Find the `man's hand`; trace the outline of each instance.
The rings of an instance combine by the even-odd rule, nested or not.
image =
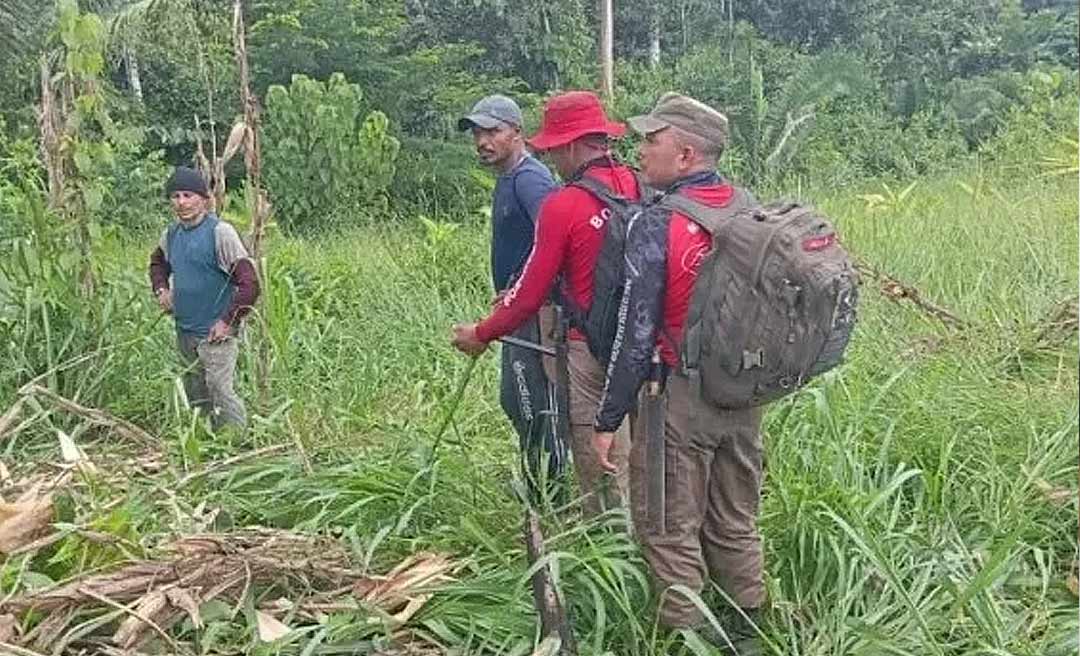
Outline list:
[[[453,337],[451,342],[453,346],[462,352],[473,356],[477,356],[484,352],[487,348],[487,343],[479,340],[476,334],[476,323],[469,324],[455,324],[453,327]]]
[[[217,320],[211,327],[207,336],[207,341],[213,343],[222,341],[229,337],[230,329],[228,324],[222,320]]]
[[[164,287],[157,291],[157,300],[162,311],[167,314],[171,314],[173,310],[173,298],[171,289]]]
[[[609,454],[614,441],[614,433],[610,432],[595,431],[592,440],[592,446],[600,464],[608,473],[617,473],[617,466],[609,460]]]

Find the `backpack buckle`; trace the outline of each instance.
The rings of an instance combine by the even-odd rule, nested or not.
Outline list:
[[[743,350],[743,369],[750,369],[764,366],[764,354],[763,349],[760,348],[754,351]]]

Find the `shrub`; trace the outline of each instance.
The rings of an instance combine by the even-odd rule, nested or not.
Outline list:
[[[1076,72],[1054,68],[1043,71],[1033,71],[1024,76],[1030,80],[1020,102],[1011,106],[999,120],[998,128],[993,137],[986,139],[981,145],[979,151],[990,158],[1011,165],[1026,167],[1041,157],[1054,157],[1058,149],[1063,146],[1075,158],[1076,152],[1062,139],[1070,137],[1074,140],[1078,134],[1076,100],[1078,78]]]
[[[494,182],[492,175],[478,166],[470,142],[463,136],[458,142],[415,138],[405,140],[390,190],[396,211],[409,214],[426,214],[434,217],[476,215],[479,210],[490,203]]]
[[[967,146],[956,124],[940,111],[922,110],[905,122],[887,112],[883,105],[864,99],[841,99],[832,102],[820,111],[802,149],[793,159],[789,168],[781,173],[782,178],[800,177],[816,184],[833,187],[849,186],[869,177],[879,176],[904,179],[955,163],[967,155]]]
[[[160,226],[169,214],[163,195],[163,188],[171,169],[164,159],[164,151],[156,150],[146,153],[140,146],[141,140],[118,145],[114,150],[111,166],[103,169],[102,175],[106,197],[101,219],[103,224],[110,224],[134,230],[142,230]]]
[[[271,196],[278,222],[287,230],[307,230],[325,227],[357,211],[369,214],[387,210],[387,189],[394,175],[399,143],[389,132],[389,121],[383,113],[374,111],[361,118],[361,92],[359,86],[347,82],[343,75],[335,73],[324,83],[299,75],[294,76],[289,88],[273,84],[267,94],[267,119],[265,125],[265,182]]]

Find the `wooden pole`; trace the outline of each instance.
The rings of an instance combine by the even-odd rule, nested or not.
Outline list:
[[[245,165],[247,182],[245,194],[251,222],[250,231],[250,254],[260,274],[264,299],[269,285],[269,276],[263,253],[265,230],[271,211],[271,206],[261,184],[261,153],[259,137],[259,111],[257,99],[251,89],[249,67],[246,46],[246,29],[243,14],[243,0],[235,0],[233,18],[234,52],[239,75],[240,94],[243,107]],[[260,404],[264,410],[269,408],[271,356],[267,318],[264,312],[258,314],[262,331],[255,362],[255,375]]]
[[[613,0],[600,0],[600,50],[599,54],[600,62],[600,89],[605,100],[610,102],[614,97],[613,42],[614,29],[613,22]]]

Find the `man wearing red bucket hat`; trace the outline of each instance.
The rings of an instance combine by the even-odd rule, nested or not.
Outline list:
[[[592,304],[594,271],[603,242],[610,210],[597,196],[574,183],[586,177],[601,183],[615,194],[634,201],[641,195],[634,171],[616,161],[610,151],[608,139],[622,137],[626,126],[609,120],[595,93],[575,91],[553,96],[544,106],[541,128],[527,143],[536,151],[545,151],[566,185],[543,200],[538,217],[534,245],[520,276],[487,318],[477,323],[454,325],[453,344],[465,353],[480,354],[490,342],[509,334],[535,314],[554,292],[567,303],[586,311]],[[603,389],[606,370],[590,352],[580,328],[572,327],[569,332],[569,357],[571,448],[586,514],[591,516],[624,503],[628,495],[629,434],[625,425],[615,432],[609,459],[615,466],[615,490],[607,482],[607,474],[591,444],[593,423]]]

